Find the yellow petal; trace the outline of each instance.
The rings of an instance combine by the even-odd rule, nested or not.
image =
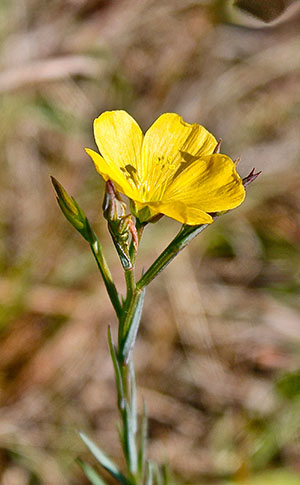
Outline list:
[[[143,139],[143,134],[139,126],[136,122],[129,114],[124,111],[108,111],[101,114],[98,118],[94,120],[94,130],[95,140],[101,154],[107,164],[111,166],[112,170],[118,170],[128,181],[129,185],[133,188],[138,184],[138,168],[141,158],[141,150]]]
[[[90,149],[86,148],[85,151],[90,156],[93,161],[98,172],[104,179],[106,181],[109,179],[113,181],[118,191],[119,191],[131,198],[134,198],[135,194],[134,190],[128,182],[126,178],[119,169],[113,164],[108,164],[103,157],[96,152]]]
[[[180,151],[184,160],[186,154],[191,155],[198,158],[201,156],[211,155],[213,152],[217,144],[216,138],[207,130],[202,125],[196,124],[191,125],[192,129],[190,134],[185,143],[182,147]]]
[[[168,181],[174,174],[178,170],[182,170],[200,156],[213,154],[212,153],[217,143],[216,139],[203,127],[197,124],[192,125],[183,121],[181,117],[174,113],[167,113],[160,116],[148,130],[145,135],[142,150],[142,163],[139,170],[141,182],[150,198],[155,200],[160,199]]]
[[[195,206],[206,212],[217,212],[232,209],[241,204],[245,196],[245,190],[242,184],[242,181],[236,170],[235,166],[231,159],[225,155],[217,154],[209,156],[204,156],[197,161],[191,164],[177,176],[173,178],[165,192],[164,196],[164,200],[177,200],[190,205]]]
[[[170,202],[150,202],[148,205],[151,211],[152,216],[158,213],[161,213],[182,223],[190,225],[195,225],[208,223],[209,224],[213,222],[212,217],[199,208],[195,206],[184,203],[180,201],[174,201]]]

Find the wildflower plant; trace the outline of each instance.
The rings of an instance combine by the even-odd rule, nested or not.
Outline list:
[[[101,243],[83,211],[74,198],[69,196],[60,183],[52,178],[59,206],[67,219],[89,244],[96,261],[118,320],[118,330],[117,343],[113,339],[111,328],[108,326],[108,342],[114,370],[120,419],[119,433],[126,466],[123,472],[86,434],[80,433],[81,438],[99,463],[117,483],[125,485],[157,485],[170,483],[165,467],[160,467],[151,462],[147,455],[147,417],[145,404],[139,420],[137,408],[135,371],[132,356],[140,323],[146,287],[178,254],[193,239],[212,223],[220,215],[240,205],[245,197],[245,187],[259,175],[253,171],[244,180],[238,175],[235,162],[220,152],[221,143],[201,125],[185,123],[178,114],[167,113],[160,116],[144,135],[135,120],[126,111],[112,111],[101,114],[94,122],[94,135],[100,154],[90,149],[86,150],[106,184],[103,206],[103,214],[108,224],[108,229],[117,252],[124,272],[126,284],[126,296],[121,296],[116,287],[103,253]],[[155,222],[165,215],[179,221],[182,225],[178,233],[166,248],[140,278],[136,279],[135,262],[144,227]],[[92,485],[100,485],[106,483],[99,473],[86,462],[78,461]],[[120,194],[124,194],[129,199],[129,209]]]

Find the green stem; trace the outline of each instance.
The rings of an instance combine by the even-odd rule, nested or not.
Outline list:
[[[130,382],[130,374],[129,363],[124,364],[120,364],[122,381],[124,396],[124,405],[122,409],[120,409],[120,414],[122,422],[123,432],[122,430],[123,438],[123,446],[124,454],[128,469],[130,481],[133,485],[137,484],[138,458],[136,435],[137,430],[135,424],[137,421],[136,409],[135,404],[133,401],[133,396],[136,392],[132,388],[132,382]]]
[[[135,281],[134,270],[132,269],[128,269],[130,270],[125,271],[125,278],[127,293],[126,297],[126,301],[129,302],[131,300],[133,293],[135,289]]]
[[[103,254],[101,245],[94,231],[92,231],[92,239],[89,243],[102,277],[109,296],[112,304],[119,319],[122,314],[122,307],[120,302],[119,295],[112,278],[110,271]]]
[[[110,330],[109,333],[109,339],[111,355],[114,367],[118,394],[118,404],[121,421],[121,434],[123,450],[128,472],[129,483],[133,485],[138,485],[141,481],[142,469],[144,472],[145,450],[145,436],[141,441],[143,448],[138,450],[137,442],[138,424],[138,419],[136,405],[136,389],[134,368],[131,356],[139,326],[143,303],[145,290],[136,288],[136,284],[134,271],[135,255],[136,251],[132,240],[129,252],[132,268],[125,268],[123,264],[126,286],[126,297],[121,310],[118,316],[119,323],[118,328],[118,344],[117,348],[114,347]],[[137,225],[138,240],[140,240],[143,230],[144,225]],[[145,428],[143,432],[145,435]],[[143,461],[142,465],[139,463]]]
[[[140,290],[149,284],[170,262],[176,257],[178,253],[188,245],[191,240],[192,240],[206,228],[210,224],[202,224],[204,225],[191,226],[183,225],[179,232],[167,247],[150,267],[136,284],[136,288]]]
[[[121,389],[122,399],[118,399],[120,416],[122,423],[122,442],[124,455],[128,470],[130,483],[134,485],[138,484],[138,455],[136,433],[137,435],[137,421],[136,396],[135,379],[132,378],[132,373],[134,374],[133,362],[129,360],[124,360],[121,354],[121,349],[119,346],[117,353],[117,358],[119,373],[116,372],[116,380],[117,386]],[[118,377],[120,377],[120,383],[118,383]]]
[[[139,483],[139,456],[142,452],[138,451],[137,442],[137,427],[136,388],[133,363],[131,359],[131,355],[139,325],[143,304],[144,291],[136,289],[134,273],[134,269],[125,271],[125,276],[127,292],[122,314],[119,318],[118,341],[118,347],[112,357],[116,356],[118,370],[116,373],[116,380],[119,396],[119,408],[122,425],[122,439],[123,449],[128,471],[130,483],[137,485]]]
[[[132,360],[120,358],[120,350],[115,348],[112,338],[111,330],[108,327],[108,338],[111,356],[115,372],[118,401],[118,407],[122,423],[121,432],[121,441],[124,455],[128,471],[128,485],[137,485],[138,481],[139,467],[139,458],[141,451],[138,452],[136,435],[138,430],[137,424],[136,391],[135,374]]]
[[[121,379],[123,390],[123,394],[127,401],[131,401],[129,399],[129,389],[128,384],[129,386],[128,377],[128,365],[126,364],[122,364],[119,360],[119,364],[121,373]],[[124,408],[124,406],[120,409],[121,413]]]

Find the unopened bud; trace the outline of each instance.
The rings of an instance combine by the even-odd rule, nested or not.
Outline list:
[[[89,239],[89,232],[87,220],[83,212],[73,197],[70,197],[64,188],[55,178],[51,176],[52,183],[57,195],[57,201],[62,211],[69,222],[82,234],[85,239]]]
[[[249,175],[245,177],[242,179],[243,185],[245,188],[253,182],[261,173],[261,171],[255,173],[255,168],[253,168],[249,174]]]
[[[110,222],[117,222],[121,220],[125,216],[126,212],[126,204],[121,198],[120,194],[116,191],[114,185],[109,179],[106,183],[106,187],[104,199],[102,209],[103,207],[103,213],[105,218]]]
[[[57,197],[64,205],[67,211],[71,214],[75,216],[77,216],[79,212],[78,209],[75,204],[74,201],[68,194],[62,185],[52,176],[51,175],[51,180],[57,195]]]
[[[130,236],[131,235],[135,250],[137,249],[138,237],[135,225],[132,219],[131,215],[126,215],[126,205],[110,180],[106,181],[106,188],[103,206],[103,213],[108,222],[108,227],[122,264],[125,269],[129,269],[132,267],[129,254]]]
[[[217,144],[213,152],[213,154],[219,154],[220,152],[222,140],[223,139],[219,139]]]

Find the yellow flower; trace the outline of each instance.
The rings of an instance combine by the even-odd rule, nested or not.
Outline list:
[[[136,121],[126,111],[107,111],[94,120],[94,131],[95,139],[101,155],[90,149],[85,149],[93,161],[97,170],[105,180],[111,179],[119,191],[134,201],[136,214],[141,222],[146,221],[158,214],[162,213],[182,223],[193,225],[213,222],[210,213],[232,209],[241,204],[245,196],[245,191],[240,177],[237,173],[233,162],[228,156],[221,154],[213,154],[217,141],[205,128],[197,124],[188,124],[176,113],[167,113],[160,116],[144,135]]]

